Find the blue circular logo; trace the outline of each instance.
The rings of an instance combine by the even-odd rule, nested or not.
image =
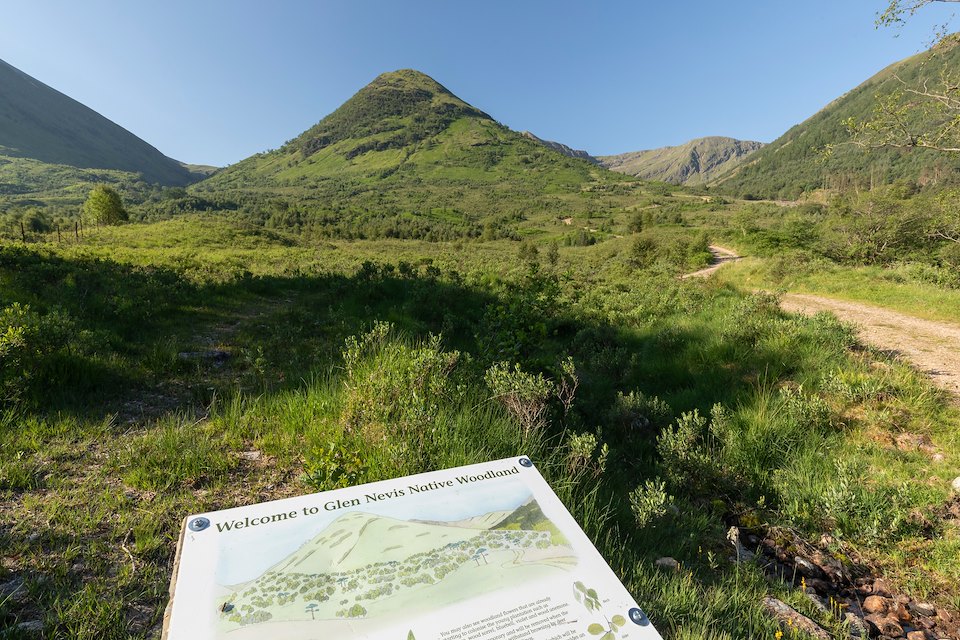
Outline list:
[[[202,517],[198,517],[189,522],[188,527],[191,530],[195,532],[203,531],[210,526],[210,521],[206,518]]]
[[[631,608],[628,613],[628,615],[631,621],[640,626],[645,626],[649,625],[649,621],[645,614],[641,609],[637,608]]]
[[[533,467],[533,463],[527,458],[523,457],[519,459],[519,464],[522,466],[529,468]]]

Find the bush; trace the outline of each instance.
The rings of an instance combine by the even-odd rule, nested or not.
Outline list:
[[[493,365],[486,371],[485,380],[495,399],[501,403],[519,423],[525,436],[546,426],[550,399],[555,391],[555,384],[540,374],[531,374],[523,371],[518,363],[511,368],[509,363],[501,362]]]
[[[669,505],[673,503],[673,497],[666,492],[666,483],[661,479],[656,480],[648,480],[630,494],[630,505],[638,526],[642,528],[652,525],[667,514]]]
[[[370,331],[358,338],[352,336],[347,339],[343,357],[346,368],[344,405],[339,419],[344,428],[344,437],[357,439],[355,446],[365,448],[385,442],[394,460],[401,461],[412,469],[430,468],[429,460],[434,453],[441,407],[458,392],[457,380],[451,376],[461,358],[460,352],[443,350],[440,337],[433,335],[421,343],[409,343],[394,336],[392,325],[378,321]]]
[[[640,391],[632,391],[627,394],[618,392],[615,400],[608,413],[608,422],[615,430],[615,434],[622,440],[627,441],[640,437],[651,435],[669,424],[673,417],[673,412],[669,405],[656,396],[648,396]]]
[[[56,310],[43,316],[31,310],[30,306],[14,303],[0,311],[0,403],[13,403],[21,399],[26,393],[35,377],[42,373],[46,359],[66,345],[72,328],[71,319],[64,313]]]

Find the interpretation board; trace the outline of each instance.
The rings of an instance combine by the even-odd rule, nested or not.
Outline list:
[[[163,633],[163,640],[335,639],[408,640],[653,640],[661,637],[529,459],[522,456],[187,517],[184,522]]]

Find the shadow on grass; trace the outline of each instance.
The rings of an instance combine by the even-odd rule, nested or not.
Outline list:
[[[722,540],[726,505],[710,505],[710,495],[690,498],[690,510],[656,535],[637,536],[626,494],[657,471],[656,439],[659,431],[682,412],[697,409],[706,414],[715,402],[735,406],[755,393],[760,377],[775,380],[800,368],[802,356],[787,343],[762,339],[776,328],[751,328],[747,321],[723,324],[739,302],[739,295],[724,289],[710,291],[694,312],[671,309],[642,322],[628,323],[564,303],[556,275],[535,269],[514,280],[466,279],[458,273],[441,273],[428,266],[364,264],[356,273],[281,277],[242,277],[226,283],[197,283],[186,280],[174,269],[127,265],[99,259],[67,259],[47,253],[5,247],[0,252],[0,309],[18,301],[44,317],[60,312],[69,331],[58,337],[39,334],[32,379],[24,390],[24,412],[56,419],[57,414],[74,416],[75,430],[121,412],[131,398],[156,397],[157,413],[142,405],[134,426],[152,427],[153,419],[179,411],[201,411],[214,393],[224,396],[236,390],[266,397],[302,387],[308,379],[336,376],[345,338],[367,331],[375,320],[388,321],[410,338],[442,333],[445,348],[469,353],[474,381],[494,362],[508,360],[559,378],[558,364],[568,355],[576,361],[581,384],[572,414],[554,421],[546,440],[559,444],[565,432],[598,432],[611,448],[610,464],[599,491],[598,504],[611,504],[617,536],[604,545],[610,554],[634,541],[642,543],[619,569],[628,576],[641,556],[672,553],[688,555],[702,540]],[[619,394],[632,391],[663,398],[674,415],[655,422],[640,414],[616,428],[612,416]],[[66,555],[75,542],[63,539],[61,548],[29,544],[24,555]],[[229,358],[183,360],[181,353],[228,348]],[[662,280],[637,287],[698,287]],[[15,432],[0,436],[0,443],[19,448]],[[778,313],[768,307],[754,310],[768,320]],[[707,570],[704,584],[726,578]],[[763,487],[746,485],[739,489],[746,494],[758,493]],[[161,595],[165,584],[143,587]],[[119,435],[131,427],[119,424],[113,431]],[[50,603],[60,595],[46,594]]]

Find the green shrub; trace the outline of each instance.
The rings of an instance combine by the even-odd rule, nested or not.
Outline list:
[[[0,311],[0,403],[12,403],[21,399],[29,391],[32,381],[42,372],[49,356],[65,347],[69,339],[73,324],[66,314],[58,310],[42,315],[31,310],[30,306],[14,303]]]
[[[499,362],[490,367],[486,372],[485,379],[488,387],[493,394],[493,398],[501,403],[517,421],[525,435],[538,431],[545,427],[548,421],[549,403],[555,392],[555,384],[539,373],[534,375],[523,371],[518,362],[512,367],[506,362]]]
[[[619,391],[608,413],[608,422],[616,436],[623,441],[629,441],[638,437],[651,436],[668,425],[673,418],[673,412],[669,405],[658,397],[645,395],[642,391],[637,390],[624,394]]]
[[[446,426],[439,421],[443,407],[460,397],[462,388],[455,373],[462,358],[458,351],[444,351],[440,336],[433,335],[421,342],[409,342],[394,335],[392,325],[378,321],[371,330],[359,337],[348,337],[343,354],[345,368],[344,393],[340,421],[343,428],[343,444],[350,443],[350,447],[368,450],[382,447],[396,463],[406,465],[397,471],[430,468],[437,449],[438,432]]]
[[[668,507],[672,504],[673,498],[666,492],[666,484],[663,480],[657,479],[655,480],[648,480],[641,486],[630,493],[630,506],[638,527],[643,528],[653,525],[668,513]]]

